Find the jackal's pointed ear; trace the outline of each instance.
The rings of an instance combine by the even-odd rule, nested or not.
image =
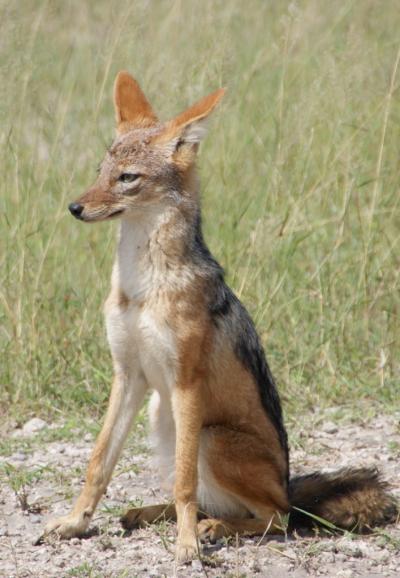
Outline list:
[[[207,130],[206,122],[209,115],[217,105],[225,93],[225,89],[221,88],[202,99],[166,124],[163,132],[157,138],[158,142],[170,143],[173,152],[181,148],[190,148],[195,151],[198,145],[206,134]]]
[[[114,86],[114,102],[117,126],[118,132],[122,133],[134,128],[143,128],[150,127],[157,123],[157,118],[151,106],[136,80],[130,74],[125,71],[121,71],[117,75]]]

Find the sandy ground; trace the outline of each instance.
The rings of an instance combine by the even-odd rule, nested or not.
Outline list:
[[[204,559],[176,568],[173,555],[174,525],[165,523],[129,533],[122,532],[117,516],[130,504],[161,502],[165,497],[156,474],[152,469],[146,445],[139,431],[128,443],[106,495],[99,508],[86,538],[67,541],[54,540],[39,546],[33,546],[34,539],[39,536],[44,523],[49,517],[67,512],[82,483],[85,468],[93,443],[92,434],[64,433],[59,424],[53,424],[29,435],[20,430],[9,430],[2,439],[0,502],[0,577],[87,577],[96,578],[171,577],[241,577],[302,578],[315,576],[379,578],[400,576],[400,526],[390,526],[369,536],[321,535],[245,539],[206,547]],[[349,424],[337,426],[333,417],[316,426],[312,423],[292,428],[292,471],[302,473],[316,469],[355,465],[378,466],[393,486],[394,492],[400,495],[400,435],[399,420],[397,416],[375,418],[362,425]]]

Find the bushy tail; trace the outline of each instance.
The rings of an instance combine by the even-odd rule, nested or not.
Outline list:
[[[395,498],[388,492],[388,484],[382,480],[377,470],[372,468],[349,469],[345,468],[332,473],[316,473],[293,477],[289,483],[289,496],[291,507],[290,524],[293,528],[308,526],[316,523],[314,516],[323,519],[340,528],[361,532],[373,527],[386,524],[395,521],[399,511]],[[303,514],[299,509],[312,515]]]

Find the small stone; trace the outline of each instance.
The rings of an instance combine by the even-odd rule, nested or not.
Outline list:
[[[325,413],[327,414],[334,415],[340,412],[341,410],[340,406],[332,406],[325,408]]]
[[[48,424],[43,420],[39,418],[32,418],[32,419],[25,423],[22,429],[23,433],[26,434],[30,435],[31,434],[36,433],[48,427]]]
[[[21,452],[17,452],[11,456],[11,460],[14,461],[19,462],[26,461],[27,459],[27,455]]]
[[[344,570],[340,570],[336,573],[336,577],[339,578],[353,578],[354,574],[353,570],[349,569],[342,569]]]
[[[104,537],[100,539],[100,544],[101,548],[103,551],[110,550],[115,550],[115,547],[113,543],[109,537],[107,536]]]
[[[335,563],[335,556],[333,552],[331,552],[325,551],[320,554],[320,561],[324,563],[325,564],[331,564]]]
[[[43,501],[50,497],[54,496],[54,488],[50,487],[41,487],[34,491],[30,495],[33,502],[38,502]]]
[[[288,547],[283,550],[285,554],[285,557],[289,558],[292,560],[296,560],[296,553],[294,549],[289,547]]]
[[[70,457],[77,458],[75,457],[80,457],[81,453],[80,450],[73,446],[71,446],[65,448],[65,454]]]
[[[374,553],[373,556],[376,562],[383,563],[389,562],[390,558],[390,555],[388,551],[386,550],[381,550],[379,551]]]
[[[320,547],[321,551],[326,552],[335,552],[336,550],[336,545],[334,541],[332,540],[322,540],[320,543]]]
[[[201,571],[202,569],[202,565],[200,560],[198,559],[194,559],[193,561],[192,559],[191,565],[192,569],[196,571]]]
[[[361,549],[358,544],[349,540],[344,540],[340,542],[338,542],[337,547],[339,551],[347,555],[352,557],[359,558],[363,557],[363,553]]]
[[[338,428],[336,424],[332,422],[328,421],[324,423],[323,423],[321,428],[324,433],[333,434],[338,432]]]
[[[159,570],[161,574],[162,577],[165,578],[165,577],[170,576],[171,568],[170,564],[159,565]]]

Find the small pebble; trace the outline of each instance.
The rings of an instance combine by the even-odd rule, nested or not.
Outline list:
[[[27,455],[21,452],[19,452],[12,455],[11,458],[12,461],[22,462],[27,460]]]
[[[32,418],[32,419],[25,423],[22,429],[22,430],[24,434],[31,434],[36,433],[48,427],[48,424],[43,420],[39,418]]]
[[[349,569],[342,569],[344,570],[340,570],[336,573],[336,577],[339,578],[353,578],[354,574],[353,570]]]
[[[196,571],[201,571],[202,569],[202,565],[200,560],[198,559],[194,559],[193,561],[192,559],[191,565],[192,569]]]
[[[339,551],[349,556],[356,558],[361,558],[363,557],[363,553],[359,545],[355,542],[353,542],[349,540],[338,541],[337,547],[338,551]]]
[[[322,424],[322,431],[329,434],[333,434],[338,432],[338,428],[336,424],[328,421]]]

